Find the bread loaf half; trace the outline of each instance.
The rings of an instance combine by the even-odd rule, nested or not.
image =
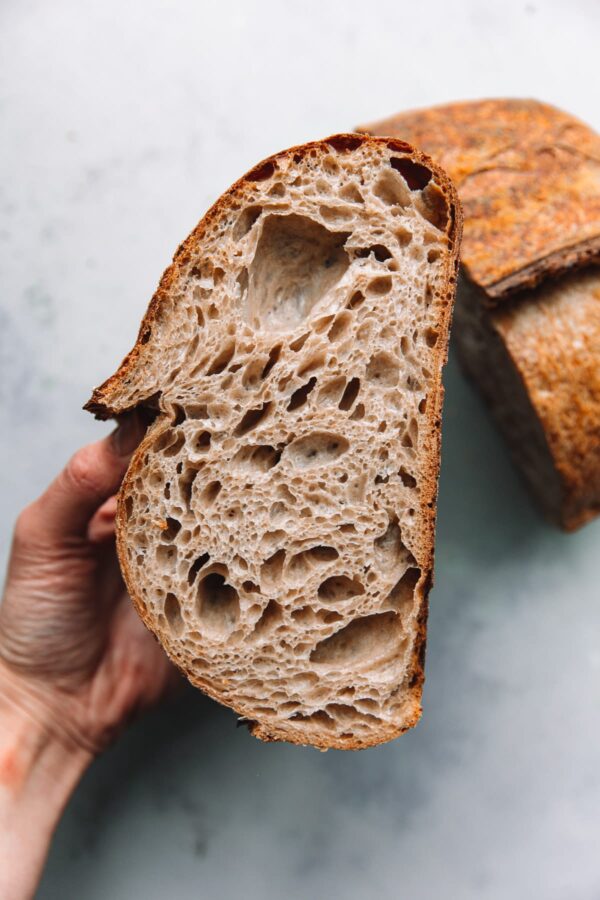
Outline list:
[[[508,441],[513,456],[547,517],[571,531],[600,513],[600,137],[577,119],[548,105],[531,100],[485,100],[443,106],[406,113],[361,129],[369,133],[394,135],[418,143],[448,170],[459,191],[465,214],[465,235],[461,251],[463,266],[457,304],[455,338],[464,367],[479,386]]]
[[[425,156],[400,140],[339,135],[282,152],[257,165],[218,200],[177,252],[145,314],[136,344],[115,375],[94,392],[87,408],[103,419],[140,406],[154,410],[155,418],[133,458],[120,493],[117,517],[118,550],[126,584],[140,615],[192,683],[239,713],[257,737],[326,747],[361,748],[393,738],[415,724],[420,715],[428,592],[431,584],[442,399],[441,370],[446,357],[461,225],[455,192],[447,176]]]

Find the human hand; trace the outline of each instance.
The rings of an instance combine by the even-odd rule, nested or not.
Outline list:
[[[110,437],[79,450],[42,496],[24,509],[17,520],[0,616],[0,896],[5,900],[23,900],[33,896],[55,825],[70,794],[91,759],[110,742],[136,712],[159,700],[176,674],[167,657],[135,613],[121,579],[114,544],[115,495],[132,454],[144,430],[135,414],[123,420]]]
[[[125,591],[114,547],[115,494],[144,429],[136,414],[129,415],[108,438],[79,450],[42,496],[24,509],[17,520],[0,618],[0,682],[16,705],[20,705],[56,736],[93,753],[102,750],[135,713],[158,700],[175,672],[160,647],[138,618]]]

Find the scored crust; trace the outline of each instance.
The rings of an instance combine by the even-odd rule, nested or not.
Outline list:
[[[550,105],[528,99],[491,99],[457,103],[408,112],[359,128],[364,133],[399,136],[422,148],[444,167],[456,185],[464,208],[465,224],[461,255],[463,268],[473,282],[484,289],[489,299],[497,303],[517,290],[534,287],[546,276],[557,274],[600,257],[600,138],[594,131],[574,117]]]
[[[353,134],[295,147],[262,161],[218,200],[177,252],[147,310],[135,345],[115,374],[95,390],[86,408],[104,419],[141,405],[157,415],[133,457],[118,498],[117,548],[127,586],[140,615],[190,681],[222,703],[235,708],[259,738],[355,749],[393,738],[414,725],[420,716],[428,593],[431,586],[442,400],[441,370],[446,357],[462,219],[454,188],[444,172],[406,142]]]

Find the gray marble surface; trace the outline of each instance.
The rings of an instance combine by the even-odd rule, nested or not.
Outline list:
[[[39,895],[44,900],[119,900],[164,898],[391,898],[471,900],[593,900],[600,896],[600,656],[599,521],[568,537],[544,525],[532,508],[480,403],[451,360],[448,367],[435,586],[432,596],[424,718],[417,729],[393,744],[356,754],[262,745],[235,726],[235,717],[192,690],[136,725],[85,777],[59,829]],[[131,344],[142,312],[170,255],[213,199],[255,161],[275,150],[405,108],[462,97],[493,95],[535,96],[562,105],[599,128],[597,55],[600,38],[600,6],[596,0],[373,2],[194,2],[190,0],[2,0],[0,7],[0,351],[0,432],[2,436],[2,550],[5,555],[14,514],[41,489],[75,447],[107,430],[79,410],[91,387],[108,374]]]

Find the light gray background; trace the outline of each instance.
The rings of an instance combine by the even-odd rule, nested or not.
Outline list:
[[[598,584],[600,521],[569,537],[546,527],[533,510],[479,401],[451,361],[448,368],[435,587],[432,597],[424,719],[415,731],[388,746],[355,754],[263,745],[235,726],[235,717],[193,691],[135,726],[86,776],[59,830],[40,893],[42,900],[153,898],[412,898],[591,900],[600,896],[600,608]],[[596,0],[372,2],[214,2],[142,0],[2,0],[0,7],[0,274],[2,541],[6,552],[12,520],[78,445],[107,431],[80,409],[92,386],[109,374],[133,341],[142,312],[171,254],[212,201],[249,166],[273,151],[409,107],[484,95],[534,96],[561,105],[597,127],[600,5]]]

